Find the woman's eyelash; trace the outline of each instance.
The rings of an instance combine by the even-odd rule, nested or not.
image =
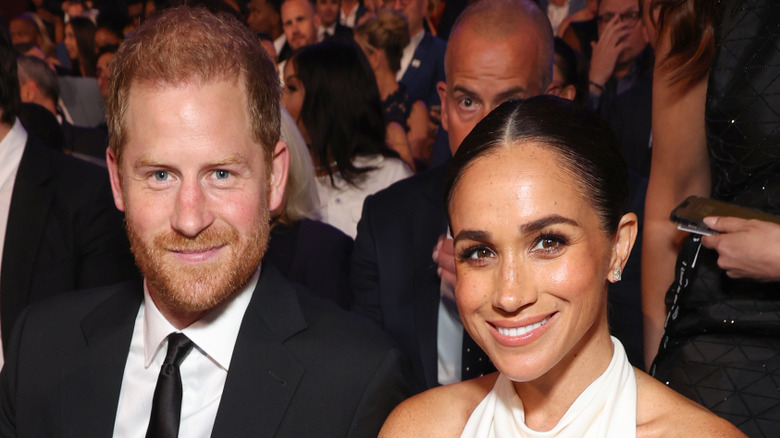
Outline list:
[[[487,258],[493,255],[493,251],[483,245],[477,245],[466,248],[458,254],[458,259],[462,261],[470,260],[475,258],[474,256],[480,251],[484,257],[475,257],[478,259],[483,258]]]
[[[569,244],[569,239],[564,235],[558,233],[542,232],[534,241],[532,248],[532,250],[551,251],[559,250]]]

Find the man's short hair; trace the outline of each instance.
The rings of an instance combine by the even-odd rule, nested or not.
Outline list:
[[[480,0],[469,5],[458,17],[452,27],[453,33],[460,27],[466,25],[475,30],[484,38],[498,40],[534,32],[538,34],[541,53],[546,56],[539,64],[539,78],[543,92],[552,80],[553,52],[553,32],[549,19],[536,3],[530,0]],[[449,49],[445,52],[445,75],[451,53]]]
[[[37,57],[25,55],[17,58],[18,73],[19,81],[23,84],[31,80],[35,83],[42,94],[56,103],[59,99],[60,89],[56,73],[48,64],[47,62]]]
[[[126,129],[126,117],[131,86],[173,87],[222,80],[242,80],[247,94],[252,139],[265,149],[267,166],[271,163],[272,154],[280,136],[280,105],[281,87],[273,63],[259,40],[249,28],[228,14],[214,14],[203,8],[191,8],[182,6],[165,10],[138,27],[120,47],[112,62],[112,71],[106,105],[106,112],[109,131],[109,143],[119,162],[129,134]]]

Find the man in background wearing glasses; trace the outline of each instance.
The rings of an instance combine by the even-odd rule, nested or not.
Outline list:
[[[650,134],[653,56],[645,29],[641,19],[641,2],[637,0],[600,0],[597,17],[599,40],[592,44],[592,55],[589,73],[589,94],[588,105],[608,121],[616,132],[629,168],[645,177],[649,175],[650,159]]]

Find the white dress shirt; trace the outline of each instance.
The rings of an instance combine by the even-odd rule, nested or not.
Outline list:
[[[358,176],[358,187],[346,183],[338,172],[333,176],[335,187],[331,184],[330,178],[326,175],[317,177],[317,188],[320,204],[321,220],[337,228],[354,239],[357,233],[357,224],[361,216],[363,204],[366,197],[383,189],[400,180],[407,178],[413,174],[409,167],[401,159],[385,157],[378,155],[358,155],[353,159],[353,163],[357,168],[376,167],[373,170]]]
[[[410,38],[410,43],[404,48],[401,60],[401,65],[399,70],[396,75],[396,79],[400,81],[410,65],[414,62],[415,63],[414,67],[419,67],[420,60],[413,60],[414,54],[417,48],[423,39],[425,33],[424,29],[421,30],[415,35]]]
[[[121,388],[113,436],[117,438],[141,438],[145,436],[150,418],[154,392],[161,367],[167,353],[167,335],[182,331],[196,345],[180,365],[183,389],[181,419],[179,436],[188,438],[209,437],[213,428],[241,323],[261,273],[259,267],[243,290],[230,300],[213,310],[207,315],[183,330],[179,331],[164,318],[150,297],[146,284],[144,284],[144,300],[137,315]]]
[[[274,47],[276,51],[278,57],[279,54],[280,55],[283,48],[287,41],[286,36],[283,32],[280,36],[273,41]]]
[[[339,22],[343,25],[352,28],[356,27],[356,16],[357,10],[360,4],[361,3],[357,2],[355,4],[348,14],[344,13],[343,9],[340,9],[339,16]]]
[[[437,378],[439,384],[444,385],[461,381],[462,367],[462,357],[463,335],[464,329],[455,301],[453,286],[441,279],[440,284],[440,295],[437,326],[437,349],[438,367]],[[451,240],[452,236],[448,227],[447,238]]]
[[[332,37],[335,35],[336,23],[335,23],[328,27],[318,26],[317,33],[317,38],[318,42],[322,42],[325,38],[325,34],[327,33]]]
[[[21,159],[24,151],[28,136],[20,121],[17,118],[9,131],[0,142],[0,266],[2,263],[2,256],[14,185]],[[2,367],[4,360],[2,349],[2,341],[0,337],[0,367]]]

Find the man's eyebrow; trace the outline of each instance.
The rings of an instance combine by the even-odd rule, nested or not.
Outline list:
[[[246,158],[239,154],[233,154],[224,158],[208,164],[208,167],[216,167],[234,165],[246,165],[248,162]],[[137,169],[147,167],[171,167],[170,165],[163,161],[146,156],[142,156],[133,163],[133,168]]]
[[[453,88],[453,93],[457,93],[458,92],[466,94],[473,96],[478,97],[476,91],[469,89],[469,88],[462,85],[455,85]]]
[[[525,87],[520,86],[516,86],[506,90],[502,92],[497,95],[497,101],[502,102],[512,97],[519,95],[523,95],[526,91]]]

